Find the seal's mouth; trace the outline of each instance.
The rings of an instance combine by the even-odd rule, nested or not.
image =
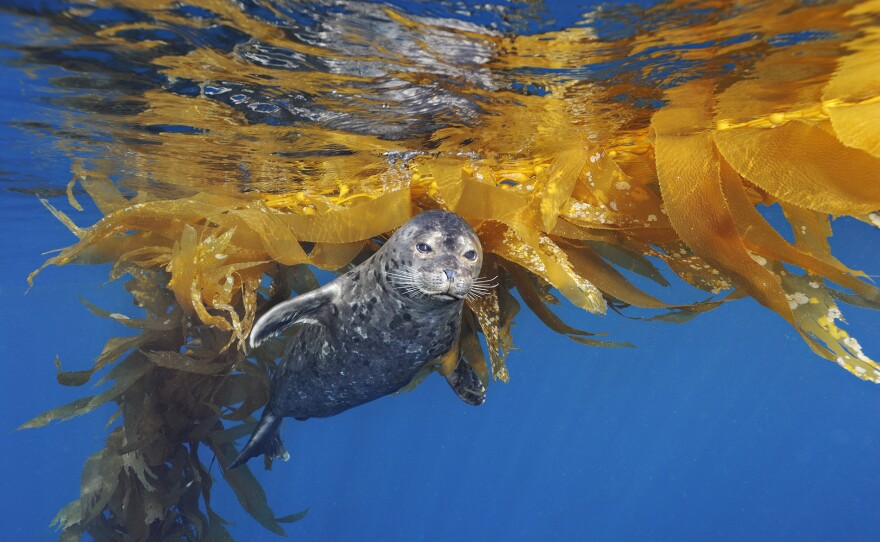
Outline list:
[[[451,302],[464,300],[469,291],[461,291],[462,280],[449,280],[446,274],[441,275],[437,273],[431,275],[421,274],[408,270],[395,270],[388,272],[387,279],[394,289],[404,296],[413,299],[424,299],[439,302]]]

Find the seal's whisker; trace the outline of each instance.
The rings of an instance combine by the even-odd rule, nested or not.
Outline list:
[[[419,288],[414,284],[405,284],[403,285],[395,285],[395,288],[403,294],[409,297],[423,297],[423,294]]]
[[[393,276],[389,277],[391,278],[398,282],[414,282],[416,281],[416,277],[412,275],[395,275],[397,276]]]
[[[473,287],[467,292],[466,296],[468,299],[473,300],[483,297],[489,294],[491,290],[483,288],[477,287]]]
[[[486,295],[486,293],[470,292],[468,292],[465,296],[467,300],[471,301],[475,301]]]
[[[414,286],[408,286],[404,288],[401,288],[405,295],[411,297],[424,298],[425,294],[422,290]]]
[[[497,275],[491,278],[487,277],[479,277],[473,281],[473,285],[481,287],[494,288],[498,286],[498,282],[497,281],[498,277]]]
[[[412,277],[416,275],[413,271],[407,270],[395,270],[388,272],[388,276],[403,277]]]

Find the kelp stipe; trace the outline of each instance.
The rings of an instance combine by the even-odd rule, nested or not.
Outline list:
[[[590,346],[627,346],[564,322],[551,310],[561,297],[591,313],[620,312],[633,316],[630,306],[652,310],[647,319],[682,322],[733,299],[750,295],[791,323],[814,351],[862,379],[880,382],[880,369],[839,326],[841,301],[871,309],[880,308],[879,290],[830,255],[830,216],[850,216],[880,226],[880,129],[876,77],[878,4],[757,3],[746,10],[721,7],[683,25],[662,17],[689,5],[658,6],[641,15],[657,25],[614,41],[602,41],[589,25],[532,36],[499,33],[469,24],[411,17],[382,5],[359,5],[357,14],[341,8],[314,30],[273,4],[272,14],[248,12],[248,5],[206,0],[196,2],[210,17],[186,19],[176,2],[122,2],[140,18],[92,25],[72,14],[57,21],[77,20],[71,46],[111,48],[120,62],[101,69],[100,77],[129,83],[125,65],[137,65],[139,78],[123,112],[86,109],[77,95],[64,104],[88,112],[87,122],[71,112],[70,127],[111,136],[112,144],[73,152],[74,180],[68,188],[71,207],[77,182],[106,216],[90,228],[80,228],[58,209],[50,209],[80,239],[46,264],[111,262],[111,278],[129,277],[127,287],[144,315],[127,318],[88,308],[142,333],[107,343],[91,370],[59,373],[59,383],[81,385],[103,368],[110,390],[38,416],[26,428],[79,415],[102,403],[117,402],[121,424],[84,467],[82,496],[57,516],[64,538],[73,539],[86,530],[99,540],[119,537],[209,539],[223,535],[223,522],[210,505],[211,475],[197,453],[207,446],[222,468],[236,453],[233,442],[251,432],[254,413],[264,404],[278,344],[248,354],[243,345],[256,315],[274,303],[317,285],[307,266],[339,270],[373,253],[383,236],[423,209],[446,208],[462,215],[476,228],[485,251],[484,275],[499,284],[488,294],[467,302],[462,352],[485,381],[510,379],[506,359],[514,347],[511,324],[522,302],[554,331]],[[635,287],[623,269],[667,286],[656,262],[712,297],[691,305],[672,305]],[[223,472],[248,512],[273,532],[302,514],[275,518],[249,470]],[[757,206],[780,204],[795,236],[790,243],[761,216]],[[410,58],[385,45],[386,34],[436,48],[435,54]],[[364,9],[388,32],[362,36]],[[36,49],[25,52],[35,64],[58,61]],[[824,34],[798,42],[791,37],[807,35],[820,20]],[[153,35],[158,39],[132,40],[132,31]],[[419,108],[428,98],[437,108]]]

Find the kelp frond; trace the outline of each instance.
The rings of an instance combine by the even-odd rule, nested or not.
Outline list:
[[[223,467],[236,453],[234,441],[250,432],[254,414],[265,404],[278,343],[249,353],[245,343],[256,316],[280,300],[318,285],[308,266],[342,271],[373,253],[386,235],[423,209],[444,208],[462,215],[477,231],[486,252],[484,274],[498,284],[485,295],[467,301],[461,351],[485,381],[510,379],[507,357],[514,348],[512,324],[522,302],[552,330],[588,346],[629,346],[565,322],[551,309],[563,298],[590,314],[649,309],[647,320],[685,321],[725,302],[749,295],[790,323],[816,353],[864,380],[880,382],[880,368],[841,327],[841,302],[878,310],[880,293],[865,274],[845,267],[830,252],[831,217],[847,216],[880,226],[880,91],[875,74],[880,45],[878,3],[805,5],[771,2],[681,26],[670,24],[617,43],[603,44],[587,26],[538,35],[502,35],[470,25],[415,18],[380,5],[372,14],[402,40],[466,49],[468,62],[444,54],[404,57],[386,45],[341,51],[333,41],[305,40],[235,3],[197,0],[212,22],[183,18],[176,2],[114,1],[144,15],[136,22],[109,22],[71,40],[81,45],[97,41],[136,59],[164,84],[138,92],[125,118],[90,110],[89,124],[112,135],[113,144],[86,157],[71,150],[74,178],[67,186],[71,207],[82,209],[73,192],[78,184],[105,216],[85,229],[50,204],[46,207],[79,238],[44,265],[111,263],[111,278],[129,277],[126,286],[143,314],[128,317],[88,305],[90,311],[139,331],[138,336],[110,339],[90,370],[58,373],[62,385],[82,385],[103,369],[109,389],[38,416],[22,427],[36,427],[80,415],[113,400],[123,421],[84,468],[81,498],[62,510],[55,520],[67,540],[89,531],[96,540],[109,540],[123,527],[132,539],[228,539],[223,520],[210,506],[211,474],[198,455],[205,446]],[[249,514],[275,534],[305,513],[276,518],[251,472],[244,466],[223,474]],[[427,88],[456,104],[425,119],[420,108],[409,117],[384,113],[388,88]],[[130,40],[131,30],[165,36],[194,36],[220,24],[250,36],[227,51],[196,43],[172,47],[160,40]],[[708,294],[694,304],[670,304],[634,285],[629,272],[669,286],[658,265]],[[579,69],[596,64],[623,66],[627,76],[600,84]],[[765,205],[779,205],[794,235],[790,242],[759,213]],[[784,42],[811,29],[812,21],[823,21],[823,39]],[[683,69],[664,71],[656,52],[663,50]],[[271,16],[296,26],[279,7]],[[278,61],[286,55],[302,63],[292,66]]]

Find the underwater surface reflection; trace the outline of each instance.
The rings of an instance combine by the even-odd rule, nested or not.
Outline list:
[[[281,532],[313,539],[716,539],[875,539],[869,512],[880,500],[880,478],[869,465],[880,449],[876,362],[879,291],[868,279],[880,266],[874,246],[880,218],[880,85],[880,6],[875,2],[564,3],[172,1],[2,2],[0,6],[2,115],[3,298],[9,431],[6,442],[3,539],[53,540],[52,519],[64,540],[275,540]],[[304,292],[370,255],[390,232],[418,211],[452,209],[474,224],[487,254],[483,276],[499,278],[494,295],[467,304],[462,354],[489,386],[488,402],[477,410],[459,404],[435,375],[406,396],[381,400],[331,419],[284,425],[292,462],[223,471],[263,405],[280,343],[251,353],[243,346],[256,316],[281,299]]]

